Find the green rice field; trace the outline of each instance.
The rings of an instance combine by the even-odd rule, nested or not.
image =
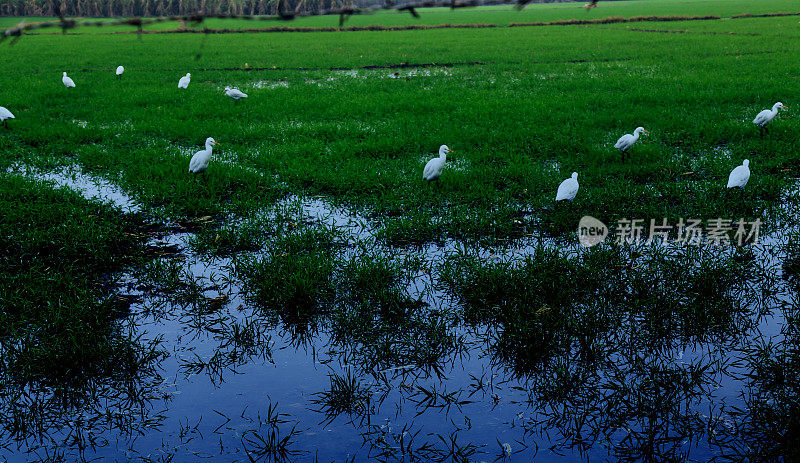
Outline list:
[[[137,29],[120,25],[39,28],[0,42],[0,104],[15,114],[0,131],[0,458],[4,461],[481,461],[796,461],[800,456],[800,337],[798,181],[800,174],[800,6],[788,0],[606,0],[590,11],[575,3],[419,9],[420,18],[394,11],[349,17],[339,31],[339,17],[208,19],[200,24],[161,22]],[[709,231],[717,219],[729,226],[723,241],[684,242],[680,225],[694,219]],[[598,246],[582,247],[577,224],[587,215],[609,226],[609,237]],[[641,220],[644,239],[662,222],[671,226],[660,241],[617,239],[629,220]],[[189,161],[210,136],[219,142],[203,175],[188,174]],[[422,170],[443,144],[452,149],[439,181],[423,181]],[[725,188],[730,171],[748,159],[751,175],[744,189]],[[574,201],[555,202],[556,190],[575,171],[581,184]],[[786,106],[763,132],[751,120],[780,100]],[[627,154],[613,148],[618,138],[640,126],[647,130]],[[43,21],[53,18],[0,18],[0,28]],[[223,92],[230,85],[249,95],[235,102]],[[176,87],[184,74],[192,73],[188,89]],[[63,71],[75,81],[75,89],[62,85]]]

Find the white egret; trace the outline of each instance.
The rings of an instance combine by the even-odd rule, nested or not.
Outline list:
[[[578,172],[573,172],[571,177],[561,182],[558,188],[556,197],[556,201],[560,201],[565,200],[572,201],[575,197],[577,193],[579,188],[579,184],[577,179],[578,175]]]
[[[75,84],[73,80],[69,77],[68,77],[66,72],[63,72],[62,81],[64,85],[68,88],[73,87],[75,87]]]
[[[124,67],[121,65],[116,68],[116,75],[119,76],[123,74],[124,72]]]
[[[246,98],[249,96],[238,89],[229,87],[225,87],[224,93],[235,100],[238,100],[242,98]]]
[[[742,165],[735,167],[731,172],[728,179],[727,188],[744,188],[748,181],[750,177],[749,160],[745,159]]]
[[[191,75],[192,74],[188,73],[180,79],[178,84],[178,88],[187,89],[190,82]]]
[[[780,108],[785,110],[789,109],[780,102],[776,102],[773,106],[771,110],[764,110],[759,113],[752,122],[760,127],[761,135],[763,136],[765,129],[768,133],[768,129],[766,129],[766,125],[774,119],[777,115]]]
[[[619,138],[614,147],[622,152],[624,156],[631,147],[638,141],[641,132],[648,133],[643,127],[639,127],[631,134],[626,134]]]
[[[7,120],[10,119],[14,119],[15,117],[7,108],[0,106],[0,121],[2,121],[3,125],[3,126],[7,127]]]
[[[210,137],[206,139],[205,145],[206,149],[198,152],[191,158],[189,166],[189,173],[193,173],[198,174],[206,171],[211,157],[214,145],[220,145],[212,138]]]
[[[441,145],[438,158],[434,158],[428,161],[423,170],[423,179],[429,182],[434,181],[439,179],[441,175],[446,162],[447,154],[448,153],[454,152],[445,145]]]

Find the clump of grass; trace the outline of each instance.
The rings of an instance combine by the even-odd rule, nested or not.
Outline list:
[[[448,259],[441,267],[444,285],[464,306],[466,320],[470,323],[488,323],[500,332],[496,345],[498,355],[523,371],[533,371],[562,355],[577,353],[583,358],[594,359],[601,353],[605,338],[635,334],[637,343],[657,350],[683,339],[706,340],[714,336],[724,339],[751,326],[750,317],[775,294],[767,288],[775,284],[774,272],[760,268],[755,260],[738,258],[738,253],[720,248],[689,246],[668,250],[655,246],[642,252],[613,246],[580,250],[575,256],[557,249],[538,248],[522,261],[485,262],[475,257],[461,255]]]
[[[330,386],[328,390],[317,393],[311,403],[318,407],[317,412],[324,414],[326,421],[332,421],[341,414],[356,415],[364,414],[370,409],[371,391],[348,369],[343,374],[333,373],[329,374]]]
[[[279,316],[285,322],[299,331],[305,331],[310,323],[321,314],[329,311],[334,295],[334,285],[333,276],[336,264],[335,250],[337,246],[336,235],[332,230],[320,228],[308,228],[297,232],[279,237],[267,251],[263,257],[251,258],[240,261],[236,271],[243,279],[250,299],[266,311]]]
[[[256,428],[246,430],[242,435],[241,440],[244,451],[250,461],[282,462],[290,461],[308,452],[293,449],[293,447],[298,436],[302,434],[295,422],[287,432],[286,427],[290,422],[289,415],[277,411],[278,404],[269,402],[264,416],[259,415]]]
[[[793,234],[784,249],[786,257],[782,265],[784,278],[791,282],[796,287],[800,286],[800,241],[797,234]]]
[[[365,371],[412,364],[422,368],[434,367],[447,355],[457,349],[458,341],[450,326],[452,321],[446,314],[434,313],[424,302],[411,298],[408,293],[412,275],[422,267],[424,261],[414,256],[398,259],[366,253],[355,257],[340,266],[337,272],[338,280],[336,305],[331,317],[331,325],[334,339],[337,344],[348,346],[355,355],[354,359]]]
[[[104,144],[86,144],[78,148],[78,159],[85,171],[101,171],[107,176],[114,176],[119,184],[127,190],[145,206],[158,212],[191,217],[217,216],[227,211],[242,215],[250,211],[256,199],[273,200],[283,195],[283,188],[269,178],[237,165],[216,161],[211,169],[201,175],[192,175],[187,173],[188,158],[169,140],[161,138],[149,139],[147,143],[141,143],[141,134],[124,134],[107,140]],[[131,147],[135,147],[135,153],[131,155]]]
[[[117,319],[117,306],[112,295],[115,282],[109,276],[134,260],[144,247],[143,225],[138,217],[127,215],[86,199],[67,189],[50,189],[47,185],[12,175],[1,175],[0,190],[9,203],[0,210],[0,253],[4,262],[0,271],[0,327],[0,416],[7,418],[17,416],[19,404],[30,394],[51,405],[43,406],[41,414],[31,413],[15,437],[23,440],[43,429],[63,426],[62,420],[71,420],[76,409],[92,409],[99,394],[136,405],[147,379],[156,375],[154,367],[161,355],[155,346],[124,336]]]
[[[186,263],[181,259],[155,259],[140,266],[134,273],[139,283],[138,289],[150,294],[165,297],[172,301],[183,304],[201,304],[206,302],[202,284],[186,269]]]
[[[384,220],[384,226],[379,229],[377,233],[377,239],[391,246],[397,246],[420,245],[432,241],[443,240],[444,234],[441,225],[437,224],[437,219],[430,214],[417,210],[406,214],[400,218]]]
[[[785,339],[758,342],[742,351],[742,361],[746,364],[745,377],[748,392],[744,397],[745,403],[740,406],[730,405],[711,424],[713,442],[721,448],[727,460],[734,461],[761,460],[761,461],[790,459],[800,453],[800,440],[798,432],[800,428],[800,405],[797,399],[800,394],[800,344],[798,337],[798,309],[796,303],[784,309],[788,324],[784,331],[786,335]]]
[[[271,223],[265,219],[261,220],[247,220],[242,223],[231,223],[218,227],[212,226],[204,227],[192,237],[191,244],[198,252],[220,256],[228,256],[244,252],[258,251],[267,241],[274,230]]]

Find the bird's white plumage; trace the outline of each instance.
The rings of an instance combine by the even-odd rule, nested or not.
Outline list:
[[[556,201],[567,200],[572,201],[575,197],[579,189],[579,184],[577,178],[579,173],[573,172],[571,177],[561,182],[558,188],[556,197]]]
[[[7,108],[0,106],[0,122],[2,122],[8,119],[14,119],[15,117]]]
[[[638,140],[641,132],[649,133],[642,127],[637,127],[633,134],[626,134],[619,138],[614,147],[622,151],[626,151],[635,144]]]
[[[771,110],[766,109],[762,111],[754,118],[753,123],[762,127],[763,127],[773,120],[777,115],[779,109],[789,109],[780,102],[776,102],[773,106]]]
[[[116,68],[116,75],[122,75],[124,72],[124,67],[121,65]]]
[[[238,89],[229,87],[225,87],[225,94],[230,97],[236,100],[243,98],[247,98],[249,96]]]
[[[67,88],[74,87],[75,87],[75,84],[73,80],[69,77],[68,77],[66,72],[63,72],[62,78],[62,82]]]
[[[732,170],[730,174],[728,179],[727,188],[744,188],[748,181],[750,177],[749,160],[744,160],[742,165],[738,166]]]
[[[194,154],[190,161],[189,168],[189,172],[197,174],[203,172],[207,169],[213,150],[213,146],[219,144],[212,137],[208,137],[205,144],[206,149],[198,152]]]
[[[191,79],[191,75],[192,74],[188,73],[186,75],[179,79],[178,88],[187,89]]]
[[[449,152],[453,152],[445,145],[441,145],[438,158],[434,158],[428,161],[423,170],[423,180],[432,181],[439,179],[442,173],[446,160],[446,154]]]

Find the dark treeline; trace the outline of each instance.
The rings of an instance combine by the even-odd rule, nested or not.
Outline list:
[[[278,10],[278,0],[0,0],[0,16],[53,16],[78,17],[135,17],[191,15],[199,13],[210,14],[249,15],[263,15],[276,14]],[[364,7],[376,2],[367,0],[286,0],[282,6],[283,11],[298,12],[352,6]]]
[[[282,0],[218,0],[0,0],[0,16],[40,16],[56,17],[60,15],[66,17],[139,17],[195,15],[199,13],[229,15],[273,15],[278,13],[279,4],[282,11],[296,13],[350,7],[364,8],[378,4],[406,3],[406,1],[368,0]],[[545,3],[571,0],[533,0],[533,3]],[[443,0],[444,5],[450,3]]]

